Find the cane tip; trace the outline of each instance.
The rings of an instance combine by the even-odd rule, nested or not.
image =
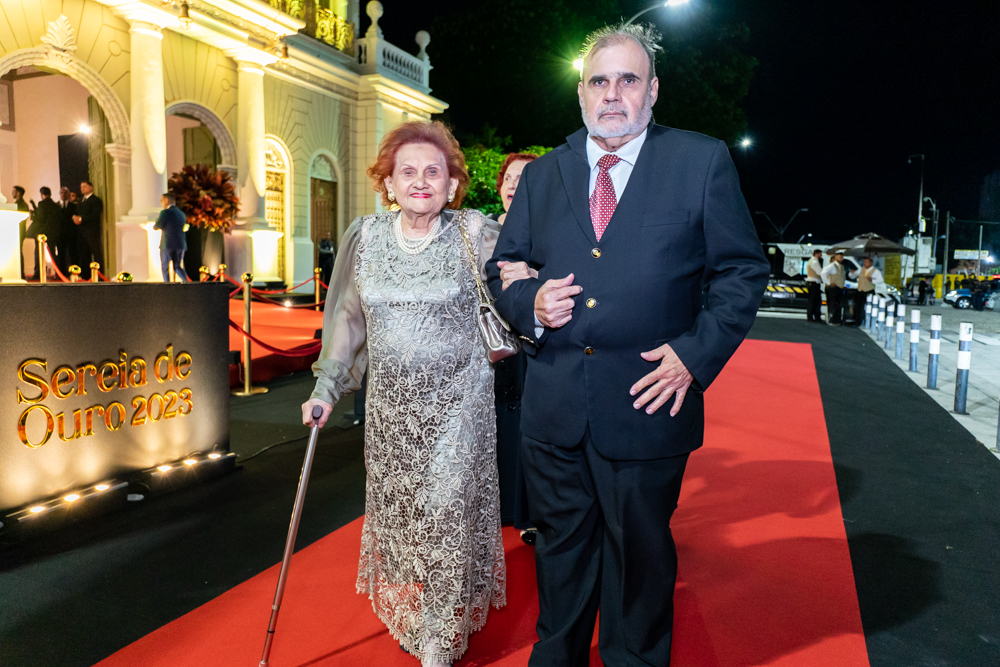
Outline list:
[[[312,416],[314,419],[318,419],[322,417],[323,412],[323,408],[317,405],[312,408]]]

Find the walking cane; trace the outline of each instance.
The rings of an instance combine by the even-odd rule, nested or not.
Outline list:
[[[270,653],[287,578],[302,511],[319,432],[319,427],[317,421],[322,415],[323,411],[320,406],[314,406],[312,413],[315,425],[311,429],[290,523],[283,557],[262,656],[259,667],[268,667]]]

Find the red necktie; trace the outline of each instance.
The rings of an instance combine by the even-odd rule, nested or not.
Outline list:
[[[618,156],[609,153],[602,156],[598,162],[599,172],[597,177],[594,191],[590,199],[590,211],[597,241],[599,242],[613,215],[617,202],[614,186],[608,170],[622,160]]]

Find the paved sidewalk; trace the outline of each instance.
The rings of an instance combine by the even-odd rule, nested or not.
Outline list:
[[[997,331],[995,321],[1000,321],[1000,314],[991,312],[959,311],[949,306],[935,306],[915,307],[921,312],[918,372],[909,372],[910,307],[907,308],[903,359],[895,359],[895,337],[890,349],[884,351],[909,377],[940,405],[950,412],[954,418],[997,457],[998,418],[1000,414],[1000,337],[994,333],[979,333],[979,329]],[[973,341],[967,404],[968,416],[953,413],[957,369],[958,339],[959,323],[973,322]],[[929,350],[930,322],[932,314],[941,314],[943,318],[937,390],[926,389]],[[868,333],[869,337],[878,345],[884,346],[884,342],[875,341],[875,334]]]

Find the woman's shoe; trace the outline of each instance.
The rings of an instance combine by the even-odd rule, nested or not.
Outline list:
[[[529,528],[531,529],[522,530],[520,534],[522,541],[526,544],[530,546],[534,546],[536,542],[537,534],[537,529],[533,528]]]

